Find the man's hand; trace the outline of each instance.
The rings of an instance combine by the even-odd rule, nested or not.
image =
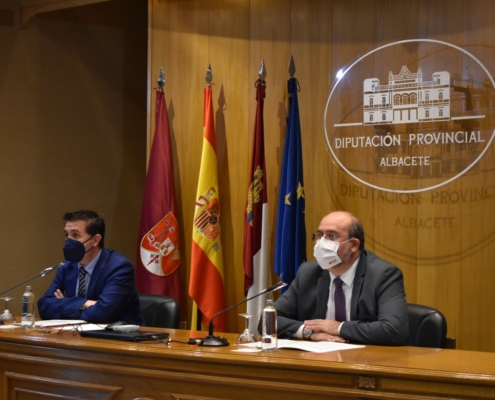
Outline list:
[[[304,321],[304,325],[308,328],[312,330],[316,333],[325,333],[335,337],[339,337],[339,328],[342,323],[333,320],[321,319],[314,320],[310,320]]]
[[[97,301],[91,300],[87,300],[83,305],[81,308],[84,309],[86,309],[91,306],[95,305]]]
[[[81,309],[86,309],[91,306],[95,305],[98,302],[93,300],[92,300],[88,300],[82,305]],[[54,291],[54,297],[58,299],[64,299],[65,297],[64,293],[59,289],[57,289],[55,293]]]
[[[320,332],[316,332],[318,333],[313,333],[311,336],[311,340],[314,341],[324,341],[335,342],[346,343],[347,341],[339,336],[331,335],[326,333]]]

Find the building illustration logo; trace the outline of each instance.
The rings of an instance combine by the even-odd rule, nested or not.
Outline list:
[[[377,78],[365,79],[364,84],[364,97],[363,101],[364,115],[364,124],[412,123],[422,121],[441,121],[450,119],[450,74],[445,71],[433,73],[431,81],[423,81],[423,75],[421,69],[412,74],[406,66],[402,66],[400,73],[394,76],[390,70],[388,84],[382,86]]]
[[[495,82],[483,64],[474,56],[466,50],[448,43],[429,39],[419,39],[396,42],[382,46],[360,57],[346,69],[333,87],[327,102],[324,121],[326,141],[333,161],[354,180],[374,189],[391,192],[408,193],[418,193],[435,189],[463,176],[474,168],[486,154],[494,138],[495,104]],[[416,51],[418,58],[411,60],[401,60]],[[458,66],[445,60],[463,60]]]

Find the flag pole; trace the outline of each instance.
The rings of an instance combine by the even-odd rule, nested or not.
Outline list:
[[[197,304],[195,300],[193,298],[192,314],[191,321],[191,329],[194,330],[202,330],[202,313]],[[206,87],[210,86],[212,82],[212,73],[211,64],[209,64],[206,73],[205,77]],[[205,116],[202,117],[205,118]]]
[[[161,69],[157,82],[159,87],[159,90],[163,91],[163,88],[166,82],[164,74],[164,70],[162,66]]]
[[[292,55],[288,69],[290,77],[288,81],[288,91],[289,113],[287,119],[286,135],[280,177],[275,242],[274,271],[285,283],[291,283],[297,274],[300,265],[306,261],[306,231],[304,214],[305,210],[305,201],[300,122],[298,100],[299,85],[298,80],[294,76],[297,69]]]
[[[205,78],[206,84],[208,86],[210,86],[212,82],[212,73],[211,64],[209,64],[207,70]]]
[[[173,154],[166,101],[163,89],[165,82],[164,68],[162,67],[157,80],[158,86],[155,90],[156,97],[155,110],[155,132],[151,141],[141,214],[136,262],[136,281],[139,294],[152,294],[173,297],[180,305],[181,301],[180,284],[180,272],[179,267],[181,262],[179,240],[179,225],[176,217],[177,213],[177,206],[175,198],[175,188]]]
[[[291,57],[288,69],[290,79],[295,79],[297,83],[297,79],[294,77],[296,70],[294,59],[292,54]],[[292,98],[292,94],[289,90],[288,98],[289,104],[289,111],[291,108]]]
[[[294,78],[295,73],[296,71],[296,69],[293,56],[292,54],[291,57],[288,70],[290,77],[290,78]]]
[[[265,78],[267,74],[265,63],[262,59],[259,71],[259,79],[255,82],[256,94],[256,109],[251,160],[249,172],[249,182],[246,199],[246,205],[244,213],[244,269],[245,275],[244,290],[246,298],[251,298],[270,284],[269,251],[268,206],[267,183],[264,143],[264,104],[266,85]],[[253,324],[250,329],[257,334],[257,324],[265,304],[265,294],[247,303],[247,315],[253,317]]]
[[[266,70],[264,60],[264,58],[261,63],[260,69],[259,72],[259,77],[263,84],[266,86],[265,81],[266,74]]]
[[[225,308],[225,290],[223,268],[223,253],[221,239],[221,212],[218,179],[218,167],[216,149],[216,139],[214,121],[214,111],[212,93],[212,75],[211,66],[209,64],[205,78],[206,84],[204,91],[203,126],[203,143],[193,223],[189,295],[193,298],[192,323],[198,331],[197,321],[200,311],[202,315],[202,325],[208,325],[214,315]],[[220,315],[215,320],[215,326],[218,331],[225,332],[227,328],[225,315]]]

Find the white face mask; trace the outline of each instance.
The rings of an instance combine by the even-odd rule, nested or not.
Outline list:
[[[348,242],[353,239],[342,242],[336,242],[322,238],[316,241],[314,248],[314,255],[320,267],[325,270],[334,267],[342,262],[346,258],[352,253],[350,253],[342,259],[337,254],[340,244]]]

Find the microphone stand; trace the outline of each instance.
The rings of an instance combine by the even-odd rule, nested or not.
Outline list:
[[[277,284],[263,290],[259,293],[251,297],[218,312],[210,319],[208,336],[200,342],[199,346],[228,346],[229,344],[226,338],[218,336],[213,336],[214,329],[213,320],[219,315],[240,305],[259,296],[273,292],[287,286],[287,284],[283,282],[276,283]]]
[[[1,292],[0,291],[0,296],[9,291],[40,276],[42,277],[56,269],[57,269],[63,265],[65,264],[62,262],[60,263],[45,269],[38,274],[19,283]]]

